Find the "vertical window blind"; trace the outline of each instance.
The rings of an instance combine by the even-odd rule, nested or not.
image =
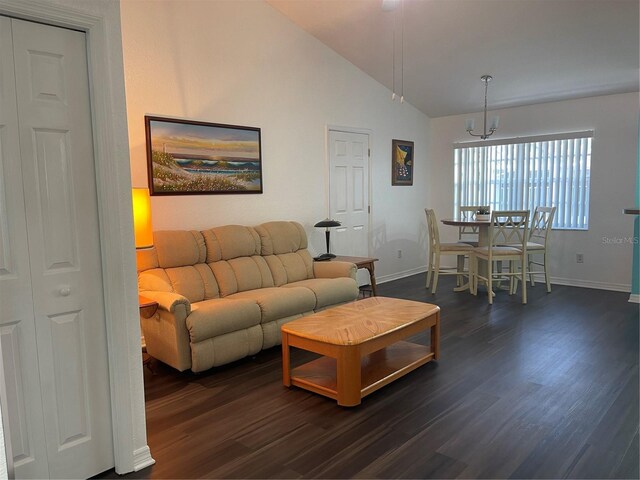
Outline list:
[[[456,213],[462,205],[490,205],[492,210],[529,210],[533,212],[536,206],[557,207],[553,228],[566,229],[588,229],[591,150],[593,131],[564,134],[491,141],[462,143],[454,144],[454,207]]]

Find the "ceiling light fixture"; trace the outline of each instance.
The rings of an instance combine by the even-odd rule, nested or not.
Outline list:
[[[485,84],[484,108],[484,112],[483,133],[476,134],[472,133],[474,129],[475,125],[475,120],[472,118],[466,120],[466,124],[465,129],[470,135],[475,137],[479,137],[483,140],[489,137],[497,130],[499,121],[499,117],[495,115],[492,119],[492,122],[490,126],[489,131],[487,131],[487,97],[488,83],[494,78],[490,75],[484,75],[480,78]]]
[[[400,103],[404,103],[404,31],[404,6],[401,0],[382,0],[382,10],[386,12],[396,11],[399,5],[400,7],[400,21],[401,25],[400,27],[401,43],[400,48],[401,52],[400,61]],[[395,81],[396,77],[396,42],[397,20],[397,14],[394,12],[393,25],[392,64],[392,102],[397,97]]]

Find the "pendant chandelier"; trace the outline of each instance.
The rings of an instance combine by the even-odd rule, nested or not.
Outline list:
[[[488,131],[487,130],[487,96],[488,84],[494,78],[490,75],[483,75],[481,78],[485,85],[484,106],[484,115],[483,128],[482,133],[473,133],[475,125],[475,121],[471,118],[466,120],[466,125],[465,129],[470,135],[475,137],[479,137],[483,140],[487,138],[493,134],[498,128],[499,118],[498,116],[494,116]]]

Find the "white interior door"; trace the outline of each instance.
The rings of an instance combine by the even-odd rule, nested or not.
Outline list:
[[[47,456],[43,436],[43,418],[37,359],[37,352],[31,279],[18,133],[17,99],[16,99],[11,20],[5,17],[0,18],[0,136],[0,338],[8,403],[1,407],[8,410],[11,436],[10,440],[14,463],[18,476],[48,478]]]
[[[2,79],[0,122],[0,264],[0,336],[7,389],[11,441],[16,477],[87,478],[110,468],[114,465],[113,452],[106,334],[88,80],[85,37],[83,33],[0,16],[0,47]]]
[[[332,252],[338,255],[369,256],[369,134],[329,130],[330,197],[330,217],[342,223],[341,227],[333,228],[331,234]],[[359,284],[369,284],[369,279],[367,271],[359,271],[358,276]]]

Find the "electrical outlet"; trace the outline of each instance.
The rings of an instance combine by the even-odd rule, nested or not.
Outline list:
[[[577,255],[576,253],[576,262],[579,263],[584,263],[584,255],[582,253],[578,253]]]
[[[397,257],[398,259],[402,258],[402,250],[397,250]]]

